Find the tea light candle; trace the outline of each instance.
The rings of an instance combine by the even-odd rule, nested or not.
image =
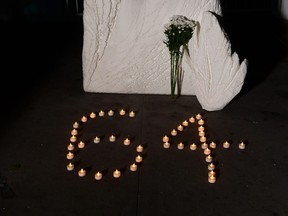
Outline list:
[[[137,164],[133,163],[134,164],[130,165],[130,170],[132,171],[136,171],[137,169]]]
[[[70,162],[67,166],[67,170],[70,171],[74,170],[74,164],[73,164]]]
[[[137,163],[138,161],[138,163],[142,162],[143,159],[142,156],[138,155],[135,159]]]
[[[115,142],[116,138],[114,135],[111,135],[109,138],[110,143],[111,142]]]
[[[78,131],[75,129],[74,129],[71,131],[71,135],[75,135],[74,136],[78,134]]]
[[[129,113],[129,117],[135,117],[135,113],[136,112],[132,111]]]
[[[102,178],[102,173],[98,171],[95,175],[94,178],[95,176],[95,180],[101,180]]]
[[[108,112],[108,116],[113,116],[114,115],[114,111],[113,110],[109,110]]]
[[[207,137],[203,136],[201,137],[200,138],[201,143],[202,142],[206,142],[206,138]]]
[[[78,148],[84,148],[85,147],[85,143],[82,141],[81,140],[78,144]]]
[[[195,118],[194,117],[190,117],[189,120],[190,123],[194,123],[195,122]]]
[[[184,126],[180,125],[176,128],[180,131],[183,131],[183,127]]]
[[[86,116],[82,116],[81,121],[83,122],[87,122],[87,117]]]
[[[176,136],[177,134],[177,132],[174,128],[171,132],[172,137],[173,136]]]
[[[96,114],[93,112],[90,113],[90,118],[92,119],[96,117]]]
[[[239,145],[239,149],[245,149],[245,147],[246,147],[244,142],[241,142]]]
[[[215,169],[215,165],[213,163],[213,162],[208,165],[208,170],[210,170],[210,171]]]
[[[205,136],[205,132],[203,131],[199,131],[198,135],[201,136],[199,137]]]
[[[127,138],[126,138],[123,143],[125,144],[123,145],[130,145],[130,140]]]
[[[74,130],[75,129],[79,128],[79,123],[78,122],[74,122],[73,125]]]
[[[225,148],[229,148],[230,147],[230,143],[227,141],[226,140],[223,144],[224,149]]]
[[[179,144],[178,142],[177,148],[180,150],[184,149],[184,145],[181,141]]]
[[[71,152],[70,152],[66,155],[67,159],[72,160],[74,158],[74,154]]]
[[[76,142],[77,138],[75,135],[72,135],[70,138],[71,143],[72,142]]]
[[[162,139],[163,142],[168,142],[169,141],[169,137],[165,135]]]
[[[170,143],[168,142],[164,142],[163,145],[163,147],[167,149],[168,148],[170,148]]]
[[[206,155],[210,155],[211,151],[209,148],[205,148],[207,149],[204,149],[204,154]]]
[[[143,151],[143,146],[142,145],[138,145],[136,149],[136,151],[140,153],[141,152]]]
[[[197,145],[195,143],[191,143],[193,144],[190,144],[190,149],[192,150],[196,150],[197,149]]]
[[[216,172],[213,170],[212,170],[208,172],[208,177],[215,176],[216,176]]]
[[[196,119],[199,120],[202,118],[201,114],[199,112],[196,116]]]
[[[216,176],[212,175],[209,177],[208,178],[208,182],[211,183],[215,183],[216,181]]]
[[[119,114],[123,116],[124,114],[125,116],[125,112],[126,113],[124,109],[121,109],[119,113]]]
[[[188,127],[188,121],[186,120],[185,119],[182,123],[182,125],[186,127],[187,125]]]
[[[86,172],[82,167],[78,172],[79,177],[84,177],[86,174]]]
[[[105,114],[106,113],[102,110],[99,111],[99,116],[103,117]]]
[[[95,143],[100,143],[100,137],[96,136],[93,141]]]
[[[199,120],[198,121],[199,126],[200,125],[204,125],[204,121],[205,120],[201,119]]]
[[[211,155],[207,155],[205,158],[205,161],[209,163],[211,163],[213,158],[212,157]]]
[[[217,145],[216,144],[216,143],[212,141],[209,145],[210,148],[215,149]]]
[[[204,143],[201,144],[201,148],[204,149],[208,148],[208,144],[204,142]]]
[[[69,151],[73,151],[74,149],[74,145],[70,143],[69,144],[67,147],[67,148]]]
[[[113,177],[115,178],[119,178],[121,175],[121,170],[120,172],[117,168],[113,173]]]
[[[202,125],[198,127],[198,131],[201,132],[199,131],[204,131],[204,129],[205,129]]]

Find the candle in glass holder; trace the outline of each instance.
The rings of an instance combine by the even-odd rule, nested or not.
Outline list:
[[[213,159],[211,155],[207,155],[205,158],[205,161],[209,163],[211,163]]]
[[[215,166],[212,161],[208,166],[208,170],[210,170],[210,171],[215,169]]]
[[[141,155],[137,155],[137,158],[136,156],[135,161],[139,163],[142,162],[143,159]]]
[[[116,138],[114,135],[111,135],[109,138],[110,143],[111,142],[115,142]]]
[[[204,129],[204,125],[203,127],[202,125],[198,127],[198,131],[201,132],[199,131],[204,131],[205,127]]]
[[[73,164],[70,162],[67,166],[67,170],[70,171],[74,170],[74,164]]]
[[[180,131],[183,131],[183,126],[182,125],[178,125],[177,129]]]
[[[98,171],[95,175],[94,178],[95,176],[95,180],[101,180],[102,178],[102,173]]]
[[[204,142],[204,143],[201,144],[201,148],[204,149],[208,148],[208,144]]]
[[[189,120],[190,123],[194,123],[195,122],[195,118],[194,117],[190,117]]]
[[[239,149],[245,149],[245,147],[246,147],[244,142],[241,142],[239,145]]]
[[[93,141],[95,143],[100,143],[100,137],[96,136]]]
[[[202,142],[206,142],[206,140],[207,140],[205,136],[201,136],[203,137],[200,137],[200,141]]]
[[[176,136],[177,134],[177,132],[174,128],[171,132],[172,137],[173,136]]]
[[[68,152],[68,154],[66,156],[67,159],[72,160],[74,158],[74,154],[72,152]]]
[[[136,171],[137,169],[137,164],[133,163],[134,164],[130,165],[130,170],[132,171]]]
[[[141,152],[143,151],[143,146],[142,145],[138,145],[136,149],[136,151],[140,153]]]
[[[113,116],[114,115],[114,111],[113,110],[109,110],[108,112],[108,116]]]
[[[168,142],[169,141],[169,137],[165,135],[162,139],[163,142]]]
[[[76,142],[77,138],[75,135],[72,135],[70,138],[71,143],[72,142]]]
[[[87,117],[86,116],[82,116],[81,121],[83,122],[87,122]]]
[[[199,137],[205,136],[205,132],[203,131],[199,131],[198,135],[201,136]]]
[[[73,125],[74,130],[75,129],[79,128],[79,123],[78,122],[74,122]]]
[[[106,113],[102,110],[100,110],[98,115],[101,117],[103,117],[105,114]]]
[[[202,118],[201,114],[199,112],[196,116],[196,119],[199,120]]]
[[[96,117],[96,114],[93,112],[90,113],[90,118],[92,119]]]
[[[130,143],[130,139],[127,138],[123,141],[124,145],[130,145],[131,141]]]
[[[223,144],[224,149],[225,148],[229,148],[230,147],[230,143],[227,141],[226,140]]]
[[[119,112],[119,114],[123,116],[124,115],[126,114],[125,110],[123,109],[122,108]]]
[[[204,150],[204,154],[206,155],[210,155],[211,151],[208,147],[205,149]]]
[[[121,171],[117,169],[113,172],[113,177],[115,178],[119,178],[121,175]]]
[[[186,127],[187,125],[188,127],[188,121],[186,120],[185,119],[182,123],[182,125]]]
[[[75,135],[74,136],[78,134],[78,132],[75,128],[71,131],[71,135]]]
[[[181,141],[179,144],[178,142],[177,148],[181,150],[184,149],[184,145]]]
[[[168,142],[164,142],[163,145],[163,147],[167,149],[168,148],[170,148],[170,143]]]
[[[84,177],[86,174],[86,172],[82,167],[78,172],[79,177]]]
[[[208,177],[208,182],[211,183],[215,183],[216,181],[216,176],[214,175],[210,175],[212,176]]]
[[[84,148],[85,147],[85,143],[82,141],[81,140],[78,144],[78,148]]]
[[[69,144],[67,147],[67,148],[69,151],[73,151],[74,149],[74,145],[70,143]]]
[[[212,141],[209,145],[210,148],[215,149],[217,145],[216,144],[216,143]]]
[[[201,119],[199,120],[198,121],[199,126],[200,125],[204,125],[204,121],[205,120]]]
[[[195,143],[191,143],[193,144],[190,144],[190,149],[192,150],[196,150],[197,149],[197,145]]]
[[[133,111],[129,112],[129,117],[135,117],[135,113],[136,112]]]

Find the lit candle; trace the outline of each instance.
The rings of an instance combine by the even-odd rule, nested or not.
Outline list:
[[[124,145],[130,145],[130,140],[127,138],[123,141]]]
[[[205,132],[203,131],[199,131],[198,135],[201,136],[199,137],[205,136]]]
[[[182,125],[186,127],[187,125],[188,127],[188,121],[186,120],[185,119],[182,123]]]
[[[184,126],[180,125],[176,128],[180,131],[183,131],[183,127]]]
[[[129,117],[135,117],[135,113],[136,112],[132,111],[129,113]]]
[[[99,143],[100,141],[100,137],[96,136],[93,141],[95,143]]]
[[[207,155],[205,158],[205,161],[209,163],[211,163],[213,158],[212,157],[211,155]]]
[[[114,135],[111,135],[109,138],[110,143],[111,142],[115,142],[116,138]]]
[[[142,156],[138,155],[135,159],[135,161],[139,163],[142,162],[143,159]]]
[[[72,135],[70,138],[71,143],[72,142],[76,142],[77,138],[75,135]]]
[[[215,165],[213,163],[213,162],[208,165],[208,170],[210,170],[210,171],[215,169]]]
[[[78,134],[78,131],[75,129],[74,129],[71,131],[71,135],[75,135],[74,136]]]
[[[86,172],[82,167],[78,172],[79,177],[84,177],[86,174]]]
[[[196,119],[199,120],[202,118],[201,114],[198,113],[196,116]]]
[[[95,175],[95,180],[101,180],[102,178],[102,173],[98,171]]]
[[[124,114],[125,116],[125,112],[126,113],[124,109],[121,109],[119,113],[119,114],[123,116]]]
[[[213,170],[212,170],[208,172],[208,177],[215,176],[216,176],[216,172]]]
[[[114,115],[114,111],[113,110],[109,110],[108,112],[108,116],[113,116]]]
[[[86,116],[82,116],[81,121],[83,122],[87,122],[87,117]]]
[[[206,138],[207,137],[203,136],[201,137],[200,138],[201,143],[202,142],[206,142]]]
[[[70,143],[69,144],[67,147],[67,148],[69,151],[73,151],[74,149],[74,145]]]
[[[176,136],[177,134],[177,132],[174,128],[171,132],[172,137],[173,136]]]
[[[170,148],[170,143],[168,142],[164,142],[163,145],[163,147],[167,149],[168,148]]]
[[[239,149],[245,149],[245,147],[246,147],[244,142],[241,142],[239,145]]]
[[[210,175],[212,176],[208,177],[208,182],[211,183],[215,183],[216,181],[216,176],[214,175]]]
[[[197,149],[197,145],[195,143],[191,143],[193,144],[190,144],[190,149],[192,150],[196,150]]]
[[[70,152],[66,155],[67,159],[72,160],[74,158],[74,154],[71,152]]]
[[[199,131],[204,131],[204,127],[202,125],[198,127],[198,131],[201,132]]]
[[[207,149],[204,149],[204,154],[206,155],[210,155],[211,151],[209,148],[205,148]]]
[[[194,117],[190,117],[189,120],[190,123],[194,123],[195,122],[195,118]]]
[[[198,121],[199,126],[200,125],[204,125],[204,121],[205,120],[201,119],[199,120]]]
[[[90,113],[90,118],[92,119],[96,117],[96,114],[93,112]]]
[[[70,162],[67,166],[67,170],[70,171],[72,171],[74,168],[74,164],[73,164]]]
[[[113,177],[115,178],[119,178],[121,175],[121,170],[120,172],[117,168],[113,173]]]
[[[142,145],[138,145],[136,149],[136,151],[140,153],[141,152],[143,151],[143,146]]]
[[[130,170],[132,171],[136,171],[137,169],[137,164],[133,163],[134,164],[130,165]]]
[[[201,148],[204,149],[208,148],[208,144],[204,142],[204,143],[201,144]]]
[[[169,141],[169,137],[165,135],[162,139],[163,142],[168,142]]]
[[[215,149],[216,147],[216,143],[212,141],[209,145],[210,148]]]
[[[106,113],[102,110],[99,111],[99,116],[103,117],[105,114]]]
[[[85,143],[82,141],[81,140],[78,144],[78,148],[84,148],[85,147]]]
[[[178,142],[177,148],[181,150],[184,149],[184,145],[181,141],[179,144]]]
[[[74,122],[73,127],[74,128],[76,129],[79,128],[79,123],[78,122]]]
[[[225,148],[229,148],[230,147],[230,143],[227,141],[226,140],[223,144],[224,149]]]

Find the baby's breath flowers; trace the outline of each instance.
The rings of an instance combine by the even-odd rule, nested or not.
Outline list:
[[[164,26],[165,30],[164,31],[166,38],[163,42],[165,43],[169,50],[170,54],[170,64],[171,70],[170,74],[171,80],[171,93],[172,99],[176,99],[175,91],[177,86],[177,95],[180,96],[181,94],[181,90],[184,72],[182,68],[182,61],[184,52],[188,50],[188,42],[192,37],[194,30],[197,26],[197,22],[186,17],[182,15],[175,15],[170,18],[169,23]]]

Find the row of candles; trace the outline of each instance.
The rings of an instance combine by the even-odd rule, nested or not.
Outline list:
[[[197,120],[198,126],[198,132],[199,138],[201,145],[201,147],[205,156],[205,160],[208,164],[208,182],[210,183],[214,183],[216,182],[216,178],[215,165],[213,162],[213,157],[211,156],[212,150],[212,149],[216,149],[217,144],[213,141],[209,143],[209,145],[206,143],[207,139],[205,135],[205,129],[204,125],[205,121],[203,119],[201,114],[197,114],[194,118],[194,116],[190,117],[188,121],[184,120],[181,124],[177,126],[177,129],[174,129],[170,132],[172,137],[176,137],[178,133],[184,130],[184,127],[188,127],[189,123],[195,123]],[[163,147],[167,149],[170,148],[170,137],[166,135],[162,138],[163,143]],[[185,146],[182,141],[177,144],[177,148],[180,150],[184,149]],[[226,142],[223,142],[223,147],[227,149],[230,148],[230,144],[228,141],[224,141]],[[193,143],[189,145],[191,150],[196,150],[197,148],[197,144]],[[244,142],[240,142],[242,143],[239,143],[238,148],[243,150],[246,146]]]
[[[77,141],[78,130],[80,127],[80,125],[77,121],[73,123],[73,128],[71,132],[70,142],[67,147],[68,151],[69,151],[66,156],[67,159],[70,160],[74,159],[74,153],[72,152],[75,148],[75,144]],[[141,144],[136,147],[136,151],[138,154],[135,158],[134,162],[129,166],[130,171],[137,171],[139,163],[143,162],[143,156],[139,153],[143,153],[144,148]],[[121,177],[121,169],[115,169],[113,172],[113,178],[117,178]],[[101,171],[97,171],[94,176],[95,180],[100,180],[104,177]],[[78,172],[78,177],[82,177],[86,176],[87,171],[83,168],[81,168]],[[75,166],[71,161],[67,166],[67,170],[69,171],[73,171],[75,167]],[[86,146],[84,141],[79,141],[77,145],[79,149],[83,149]],[[123,144],[127,146],[131,144],[131,140],[128,138],[123,139]],[[115,135],[111,135],[110,137],[109,135],[109,142],[116,142],[117,138]],[[94,143],[100,143],[101,141],[100,137],[96,136],[93,140]],[[81,122],[84,123],[88,121],[88,117],[84,115],[81,118]],[[122,116],[126,115],[126,111],[122,108],[118,113]],[[101,109],[97,115],[101,117],[105,116],[105,112]],[[136,116],[134,111],[130,111],[128,115],[132,118]],[[96,118],[96,114],[92,111],[89,116],[92,119]],[[114,115],[114,111],[113,110],[109,110],[108,112],[108,116],[112,116]]]

